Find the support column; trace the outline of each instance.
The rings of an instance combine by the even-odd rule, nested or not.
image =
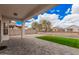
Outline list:
[[[22,40],[25,34],[24,29],[25,22],[24,20],[22,25],[21,32],[21,38]]]

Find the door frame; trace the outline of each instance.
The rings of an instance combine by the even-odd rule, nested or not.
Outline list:
[[[0,21],[0,43],[1,41],[1,19]]]

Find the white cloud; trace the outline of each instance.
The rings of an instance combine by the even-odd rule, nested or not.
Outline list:
[[[79,4],[73,4],[72,7],[72,13],[74,14],[75,13],[79,13]]]
[[[46,20],[51,22],[52,26],[54,26],[54,24],[59,23],[57,22],[61,22],[60,21],[58,18],[59,15],[53,14],[49,14],[45,13],[45,14],[39,16],[39,19],[42,20]]]
[[[32,23],[35,19],[33,18],[28,20],[32,21],[31,22],[27,22],[26,21],[25,26],[27,26],[27,28],[31,28],[31,25]]]
[[[56,24],[60,22],[60,20],[58,18],[59,15],[54,14],[50,14],[48,17],[48,19],[51,23],[53,27],[54,25],[55,24]]]
[[[33,21],[29,23],[27,22],[26,21],[25,26],[29,27],[27,28],[31,27],[31,26],[33,22],[38,22],[39,24],[41,20],[46,20],[51,22],[53,28],[54,24],[58,24],[57,23],[61,21],[58,19],[58,17],[59,15],[54,14],[50,14],[44,13],[43,15],[39,14],[41,15],[38,15],[38,19],[34,20],[36,19],[33,18],[29,20]]]
[[[79,26],[79,13],[78,15],[79,9],[79,5],[72,5],[72,12],[71,10],[72,14],[65,16],[63,20],[60,21],[58,18],[59,15],[54,14],[50,14],[44,13],[46,14],[39,16],[42,18],[40,19],[45,19],[50,21],[51,22],[53,27],[64,28],[66,28],[73,25]],[[66,12],[67,14],[70,10],[70,9],[69,7],[68,10]]]
[[[64,17],[64,19],[54,26],[57,27],[62,28],[66,28],[73,25],[79,26],[79,14],[70,14],[72,15],[68,15]]]
[[[75,4],[73,5],[72,6],[72,11],[71,12],[72,14],[65,16],[63,20],[62,20],[58,23],[53,25],[55,26],[54,27],[62,28],[66,28],[73,25],[79,26],[79,4]],[[70,7],[66,12],[67,14],[70,10]]]
[[[65,16],[63,20],[60,21],[58,18],[60,16],[55,14],[50,14],[44,13],[43,15],[39,14],[41,15],[38,15],[38,19],[36,19],[36,20],[32,18],[31,20],[33,21],[30,23],[29,23],[31,26],[32,22],[36,21],[36,22],[40,23],[40,20],[47,20],[51,22],[52,26],[52,27],[65,28],[66,28],[73,25],[79,26],[79,13],[78,15],[79,11],[79,4],[76,5],[72,5],[72,11],[71,12],[72,14]],[[68,13],[70,11],[70,7],[69,9],[64,13]],[[28,24],[27,22],[26,26]]]
[[[70,8],[69,7],[65,13],[66,13],[66,14],[70,12]]]

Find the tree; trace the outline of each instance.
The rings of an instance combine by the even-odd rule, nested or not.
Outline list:
[[[51,22],[48,21],[47,24],[47,31],[51,31]]]
[[[42,30],[42,26],[43,25],[39,24],[38,25],[39,32],[43,31]]]
[[[51,31],[51,22],[50,22],[46,20],[41,20],[42,30],[46,32],[49,31]]]
[[[47,30],[47,21],[45,20],[41,20],[42,30],[46,32]]]
[[[32,25],[32,29],[36,31],[37,33],[39,25],[37,22],[33,22]]]
[[[50,22],[46,20],[42,20],[41,19],[40,24],[37,22],[33,22],[32,25],[32,29],[36,31],[37,32],[45,31],[43,32],[51,31],[51,22]]]

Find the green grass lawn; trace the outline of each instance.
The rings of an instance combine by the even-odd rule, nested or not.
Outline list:
[[[79,48],[79,39],[72,38],[68,38],[55,36],[38,36],[40,37],[35,37],[37,38],[49,41],[54,42],[65,45],[72,47]]]

